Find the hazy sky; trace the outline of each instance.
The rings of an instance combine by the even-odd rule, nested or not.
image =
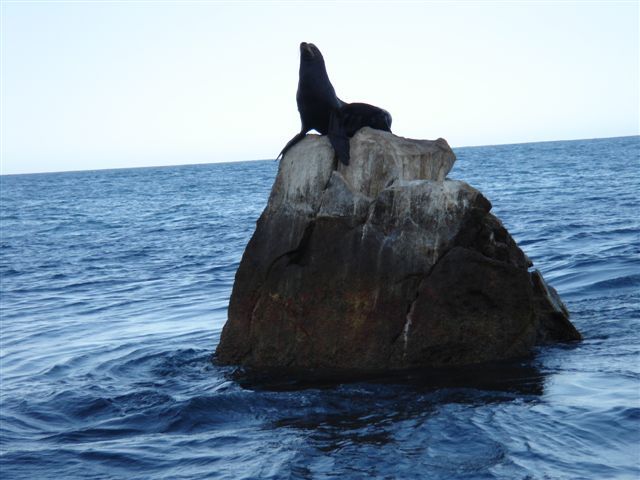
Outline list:
[[[637,135],[640,129],[640,10],[638,1],[573,2],[252,2],[32,1],[2,1],[1,173],[13,173],[227,161],[274,158],[300,125],[295,99],[301,41],[313,42],[322,50],[335,91],[342,100],[371,102],[392,112],[394,134],[416,138],[446,138],[453,147],[548,140]]]

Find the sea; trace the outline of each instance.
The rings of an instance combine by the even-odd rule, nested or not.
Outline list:
[[[493,205],[493,210],[551,285],[559,291],[584,339],[581,343],[540,347],[530,358],[463,371],[413,373],[377,378],[326,380],[274,378],[216,364],[213,357],[226,317],[234,276],[257,219],[265,206],[279,164],[272,160],[233,163],[0,176],[0,478],[7,479],[639,479],[640,464],[640,136],[454,149],[458,160],[448,177],[466,181],[483,192]]]

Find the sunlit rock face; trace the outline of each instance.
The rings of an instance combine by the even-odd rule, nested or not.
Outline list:
[[[526,356],[535,344],[581,339],[559,297],[537,271],[530,272],[531,263],[496,217],[490,213],[491,203],[478,191],[462,181],[445,179],[456,159],[445,140],[413,140],[365,127],[351,139],[351,162],[346,166],[337,162],[327,137],[309,135],[290,150],[282,161],[268,203],[247,246],[236,276],[226,322],[216,354],[217,362],[257,367],[375,371],[434,366],[456,366]]]

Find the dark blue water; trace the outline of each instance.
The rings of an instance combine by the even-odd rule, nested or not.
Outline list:
[[[232,282],[243,250],[267,198],[278,164],[272,161],[192,166],[1,177],[1,403],[0,472],[3,479],[85,478],[284,479],[365,478],[636,479],[640,473],[640,223],[639,219],[640,137],[460,149],[451,177],[465,180],[484,192],[516,240],[565,300],[585,340],[579,345],[541,348],[533,359],[479,372],[335,383],[272,382],[215,366],[210,360],[224,323]]]

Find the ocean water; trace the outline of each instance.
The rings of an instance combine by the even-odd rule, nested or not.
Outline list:
[[[640,137],[456,149],[458,160],[449,177],[467,181],[486,195],[512,235],[566,302],[584,342],[540,348],[532,358],[477,370],[338,382],[286,381],[263,378],[210,362],[223,326],[235,272],[245,246],[264,207],[278,166],[274,161],[0,177],[1,380],[0,391],[0,472],[2,479],[148,479],[326,479],[330,478],[439,479],[637,479],[640,474]]]

